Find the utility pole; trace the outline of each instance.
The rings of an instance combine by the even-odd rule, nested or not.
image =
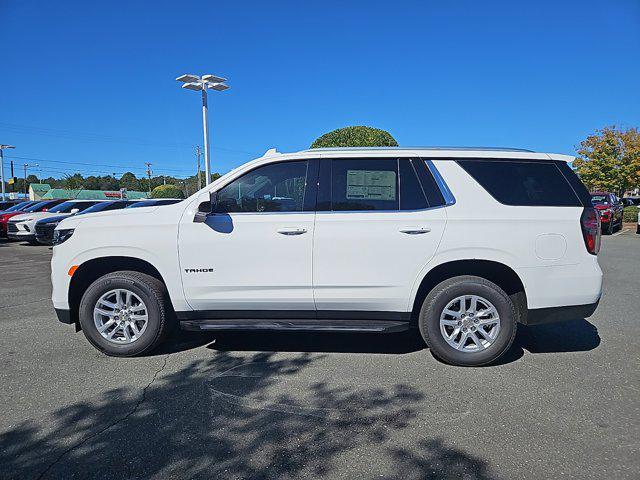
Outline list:
[[[147,165],[148,184],[148,189],[150,195],[151,193],[151,178],[152,172],[150,166],[151,168],[152,163],[148,162],[145,162],[146,167]]]
[[[201,174],[201,155],[200,146],[196,146],[197,167],[197,171],[198,189],[199,191],[202,187]]]
[[[10,145],[8,145],[0,144],[0,181],[2,185],[1,187],[2,197],[3,202],[5,199],[5,178],[4,171],[3,150],[6,149],[11,149],[15,148],[14,146]]]
[[[24,165],[23,163],[24,171],[24,191],[25,199],[28,195],[27,182],[27,171],[28,167],[37,167],[40,165],[38,164],[31,165],[27,163],[25,163]]]

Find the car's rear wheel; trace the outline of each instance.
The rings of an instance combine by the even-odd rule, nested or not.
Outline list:
[[[165,287],[158,279],[142,273],[130,271],[121,271],[105,275],[92,283],[83,295],[79,308],[79,319],[83,332],[91,344],[108,355],[125,357],[139,355],[149,352],[159,345],[168,331],[167,296]]]
[[[517,328],[517,315],[515,307],[508,295],[496,284],[480,277],[472,276],[459,276],[441,282],[428,294],[423,303],[419,319],[420,332],[434,355],[447,363],[464,366],[479,366],[493,362],[503,355],[512,344]]]

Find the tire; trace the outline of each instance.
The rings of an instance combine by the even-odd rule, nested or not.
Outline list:
[[[613,231],[612,222],[611,220],[604,229],[603,227],[603,235],[611,235]]]
[[[483,278],[475,276],[458,276],[441,282],[425,297],[419,316],[419,328],[423,338],[435,356],[446,363],[462,366],[479,366],[488,364],[498,359],[510,348],[517,330],[517,316],[516,309],[511,299],[498,285]],[[441,328],[441,316],[446,308],[458,299],[465,296],[478,296],[478,311],[489,311],[488,307],[482,310],[483,301],[488,301],[495,309],[499,320],[497,333],[491,331],[496,325],[476,326],[473,322],[484,317],[479,316],[473,319],[464,318],[464,325],[471,320],[471,325],[466,330],[470,336],[472,327],[474,338],[483,340],[483,350],[470,337],[464,341],[463,350],[455,348],[445,338]],[[491,340],[487,334],[481,335],[477,328],[489,329],[496,337]],[[452,332],[456,328],[462,329],[467,327],[442,327]],[[460,310],[467,310],[466,305],[464,309],[460,305]],[[458,338],[462,339],[462,332],[460,332]],[[479,350],[472,351],[472,347]],[[446,318],[455,318],[447,315]]]
[[[156,348],[164,339],[169,329],[168,297],[164,284],[152,276],[138,272],[130,271],[119,271],[104,275],[92,283],[85,292],[81,300],[79,308],[79,319],[82,330],[88,341],[96,348],[109,356],[124,357],[138,356],[149,352]],[[109,340],[100,333],[94,319],[94,310],[98,305],[98,301],[105,295],[116,290],[120,290],[132,292],[132,296],[144,303],[146,314],[146,325],[137,338],[129,343],[118,344],[113,340]],[[123,337],[125,328],[129,334],[134,331],[125,327],[117,333]],[[100,317],[108,322],[109,317]],[[103,308],[105,304],[101,303],[99,307]]]

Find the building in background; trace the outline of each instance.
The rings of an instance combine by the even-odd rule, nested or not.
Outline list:
[[[98,200],[111,200],[124,198],[132,200],[148,198],[148,192],[132,191],[108,191],[98,190],[76,189],[60,189],[56,188],[52,189],[49,184],[34,184],[29,185],[29,200],[61,199]]]

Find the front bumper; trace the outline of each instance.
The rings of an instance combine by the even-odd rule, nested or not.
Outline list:
[[[8,233],[8,238],[12,240],[24,240],[29,241],[35,239],[35,234],[26,232],[13,233],[9,232],[11,233]]]
[[[595,303],[580,305],[556,307],[533,309],[528,309],[527,314],[523,322],[526,325],[535,325],[579,319],[583,319],[591,316],[597,308],[600,300],[598,299]]]
[[[58,224],[52,225],[46,224],[44,225],[36,225],[35,231],[36,231],[35,237],[38,242],[47,245],[51,245],[53,241],[53,235],[55,228]]]

